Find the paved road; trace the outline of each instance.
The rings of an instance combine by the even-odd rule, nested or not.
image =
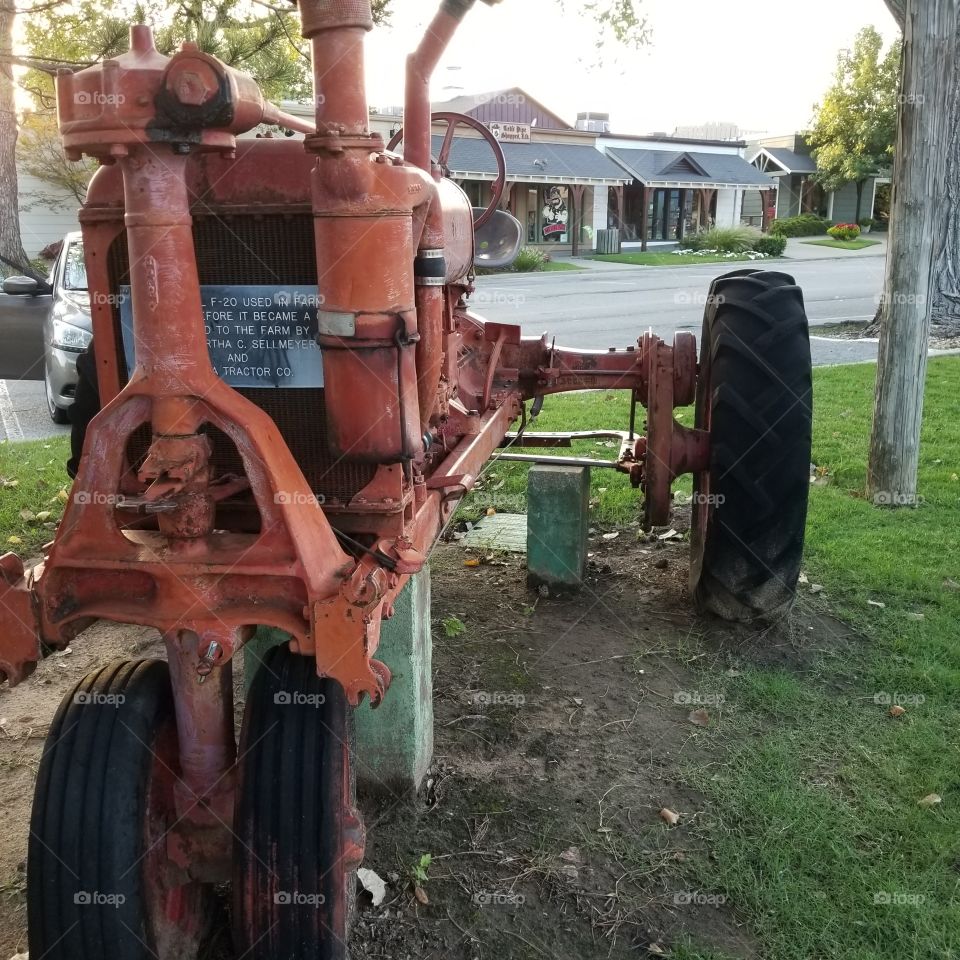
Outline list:
[[[589,269],[573,272],[481,277],[472,304],[475,311],[490,320],[521,324],[525,334],[535,335],[547,331],[556,335],[558,345],[596,349],[630,345],[648,326],[668,340],[676,330],[689,330],[699,335],[705,295],[713,278],[729,269],[727,264],[649,268],[593,263]],[[55,435],[67,429],[51,424],[43,400],[41,323],[42,313],[39,303],[31,310],[22,299],[0,296],[0,439],[27,439]],[[768,266],[793,274],[804,290],[808,313],[813,325],[872,317],[883,280],[883,257],[874,256],[843,260],[785,261]],[[813,337],[814,363],[821,364],[852,362],[876,359],[876,343]]]
[[[648,327],[668,341],[676,329],[700,333],[704,301],[712,278],[745,264],[637,268],[607,263],[584,271],[480,277],[472,303],[474,311],[489,320],[521,324],[524,334],[535,335],[547,331],[556,337],[558,345],[588,349],[630,346]],[[811,325],[872,318],[882,286],[884,258],[877,256],[850,260],[782,261],[766,267],[791,273],[803,289]],[[822,339],[813,334],[813,355],[816,365],[876,359],[877,347],[875,342]]]

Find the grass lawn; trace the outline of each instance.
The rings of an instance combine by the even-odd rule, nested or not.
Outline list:
[[[956,398],[960,393],[960,358],[941,358],[930,361],[920,472],[920,507],[896,511],[875,508],[863,496],[876,367],[869,364],[815,369],[814,460],[827,483],[812,486],[805,569],[810,581],[824,587],[816,596],[802,586],[801,603],[839,614],[860,636],[836,646],[827,633],[797,642],[822,653],[796,666],[754,666],[749,654],[720,657],[691,648],[688,662],[702,664],[701,690],[722,692],[726,700],[700,736],[709,738],[712,760],[706,765],[688,761],[686,782],[708,799],[692,831],[712,852],[696,880],[702,890],[725,893],[769,960],[878,960],[886,957],[925,960],[960,956],[960,443]],[[58,513],[64,497],[66,442],[58,440],[0,446],[0,539],[19,537],[18,553],[30,554],[50,533],[21,511]],[[532,429],[552,430],[626,426],[627,395],[598,392],[550,399]],[[462,510],[478,516],[489,506],[517,512],[525,507],[525,465],[494,463]],[[639,500],[624,476],[595,469],[592,479],[596,521],[623,524],[639,518]],[[577,446],[594,457],[613,457],[616,449],[594,440]],[[689,960],[717,960],[719,954],[684,948],[674,954]],[[907,711],[897,719],[889,715],[889,704],[900,701]],[[934,793],[943,801],[926,806],[918,802]],[[692,412],[680,410],[680,421],[691,424]],[[649,859],[641,859],[636,870],[650,870]]]
[[[930,363],[920,473],[921,506],[906,510],[876,509],[863,496],[876,367],[868,364],[815,370],[814,460],[829,482],[812,487],[805,568],[811,582],[824,586],[823,593],[800,602],[831,607],[865,639],[819,659],[802,670],[751,668],[746,657],[731,678],[726,661],[703,667],[702,690],[723,691],[726,702],[710,732],[716,762],[687,770],[689,782],[709,798],[710,819],[698,825],[712,852],[707,875],[698,878],[703,890],[724,891],[774,960],[960,957],[960,639],[960,426],[955,415],[960,383],[960,358],[940,358]],[[535,429],[553,430],[625,425],[627,402],[614,394],[549,399]],[[636,496],[625,479],[611,472],[593,471],[596,519],[622,523],[638,517]],[[498,463],[476,496],[480,507],[523,505],[524,467]],[[908,712],[898,719],[888,716],[889,701],[900,699]],[[593,442],[579,447],[594,457],[615,454]],[[935,793],[943,802],[927,808],[918,802]],[[829,649],[829,637],[814,640]],[[684,956],[706,959],[694,950]]]
[[[696,255],[691,253],[675,254],[668,252],[647,252],[594,255],[588,259],[599,261],[651,266],[669,266],[750,260],[749,254],[729,255],[720,254]]]
[[[847,241],[837,240],[831,237],[812,240],[803,240],[802,243],[827,247],[844,250],[858,250],[871,246],[880,244],[882,242],[877,240],[862,238]]]
[[[565,261],[549,260],[543,267],[543,272],[579,271],[578,270],[588,269],[581,266]]]

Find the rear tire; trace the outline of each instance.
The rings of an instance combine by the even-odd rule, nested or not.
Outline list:
[[[62,701],[50,729],[42,757],[34,797],[27,868],[29,956],[53,960],[186,960],[197,956],[206,925],[206,888],[194,882],[178,885],[168,869],[164,837],[176,818],[173,789],[179,768],[176,724],[167,664],[159,660],[117,661],[85,677]]]
[[[293,653],[285,646],[272,649],[255,675],[247,700],[239,751],[240,762],[235,823],[234,880],[234,937],[237,954],[248,960],[345,960],[348,956],[347,941],[356,863],[344,836],[352,827],[353,791],[350,761],[351,715],[342,687],[334,680],[318,678],[314,659]]]
[[[724,275],[713,282],[704,321],[696,404],[696,427],[711,432],[710,470],[695,476],[691,542],[691,589],[698,608],[732,621],[774,620],[786,615],[794,601],[802,556],[808,499],[812,420],[812,374],[808,327],[801,290],[788,274],[747,270]]]

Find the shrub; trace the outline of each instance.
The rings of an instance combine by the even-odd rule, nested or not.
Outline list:
[[[861,229],[859,225],[852,223],[841,223],[829,228],[827,232],[829,236],[836,240],[845,241],[849,241],[857,239],[861,233]]]
[[[771,257],[782,257],[785,251],[787,240],[785,236],[778,234],[769,234],[756,239],[753,245],[753,250]]]
[[[549,260],[548,254],[538,249],[530,247],[524,247],[517,256],[510,269],[516,272],[535,272],[542,271]]]
[[[805,214],[795,217],[775,219],[771,225],[771,233],[787,237],[819,236],[825,234],[829,225],[829,220],[813,214]]]
[[[709,230],[686,237],[681,242],[681,247],[695,251],[702,250],[714,250],[721,253],[741,253],[751,250],[758,236],[753,229],[742,227],[715,227]]]
[[[871,228],[875,225],[875,221],[871,218],[863,218],[858,221],[859,226],[862,228]]]

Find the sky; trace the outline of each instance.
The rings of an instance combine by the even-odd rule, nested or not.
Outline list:
[[[797,6],[763,0],[642,0],[651,30],[651,43],[640,52],[625,51],[611,40],[599,51],[593,45],[598,36],[588,16],[574,12],[584,5],[577,0],[546,0],[505,0],[492,7],[477,2],[438,69],[432,91],[433,100],[518,86],[572,124],[578,111],[610,112],[613,131],[623,133],[673,132],[675,127],[717,122],[736,123],[744,136],[784,134],[807,128],[815,104],[830,84],[839,50],[850,47],[858,30],[872,23],[890,43],[900,36],[883,0],[808,0]],[[391,25],[376,29],[368,41],[368,98],[373,106],[384,107],[402,104],[404,57],[415,46],[438,3],[434,0],[395,0]]]

